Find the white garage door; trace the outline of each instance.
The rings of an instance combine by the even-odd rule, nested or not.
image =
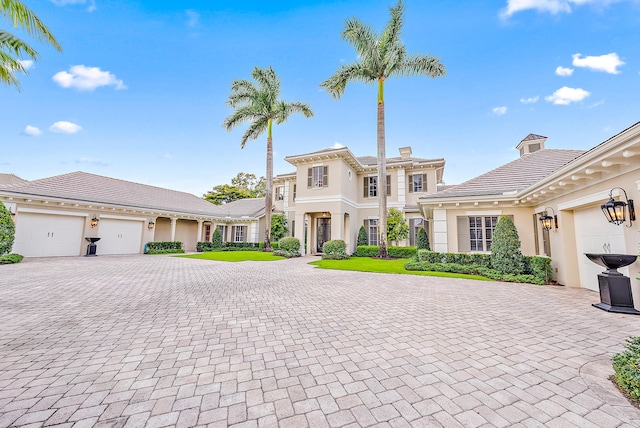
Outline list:
[[[581,286],[595,291],[599,291],[597,275],[607,269],[594,263],[587,258],[583,253],[625,253],[624,230],[622,225],[618,226],[607,222],[600,208],[596,207],[593,208],[574,211],[574,220],[576,235],[580,281]],[[618,270],[623,274],[628,275],[628,268],[623,268]]]
[[[141,252],[141,242],[142,238],[143,222],[138,220],[129,220],[100,218],[98,235],[101,239],[97,244],[97,255],[120,254],[136,254]]]
[[[80,255],[83,239],[84,217],[46,214],[28,213],[22,212],[17,217],[16,231],[13,252],[28,257],[73,256]]]

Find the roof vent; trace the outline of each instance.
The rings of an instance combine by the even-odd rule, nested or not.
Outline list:
[[[516,147],[519,151],[521,156],[539,151],[544,149],[544,144],[547,139],[547,137],[535,134],[528,134]]]
[[[399,147],[400,156],[401,158],[406,159],[411,157],[412,151],[411,147],[401,147],[400,149]]]

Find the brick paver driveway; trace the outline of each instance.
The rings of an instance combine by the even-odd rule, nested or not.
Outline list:
[[[609,384],[610,356],[622,350],[627,336],[640,334],[640,317],[610,314],[589,306],[598,300],[597,293],[569,288],[319,270],[307,265],[304,259],[269,262],[222,263],[169,257],[136,255],[125,257],[31,259],[17,265],[0,266],[0,426],[235,426],[239,427],[406,426],[564,426],[594,427],[639,426],[640,412],[628,404]]]

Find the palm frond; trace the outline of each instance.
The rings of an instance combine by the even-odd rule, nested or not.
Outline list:
[[[14,57],[22,57],[27,56],[34,60],[39,60],[39,53],[29,46],[29,45],[19,38],[11,33],[7,32],[3,30],[0,30],[0,49],[4,50]]]
[[[231,131],[235,127],[239,125],[247,122],[254,121],[261,118],[262,116],[256,113],[256,111],[250,106],[244,106],[236,110],[230,115],[225,118],[222,125],[227,131]]]
[[[334,98],[339,99],[345,91],[347,84],[353,81],[358,81],[367,83],[371,83],[376,81],[378,77],[373,70],[369,69],[360,62],[342,66],[336,71],[337,72],[319,85],[329,92]]]
[[[378,48],[377,50],[378,40],[377,35],[373,29],[368,25],[362,23],[356,18],[350,18],[345,23],[345,27],[342,33],[342,39],[346,41],[354,47],[360,61],[365,62],[371,61],[375,63],[379,62]]]
[[[446,75],[446,68],[439,60],[439,58],[428,55],[423,55],[417,54],[408,57],[404,63],[404,66],[397,69],[394,74],[400,76],[402,75],[407,76],[418,76],[420,75],[434,78],[437,77],[441,77]]]
[[[243,135],[241,141],[241,148],[244,148],[248,140],[254,140],[258,138],[267,128],[268,124],[268,119],[264,117],[261,117],[251,123]]]
[[[14,73],[18,72],[26,73],[26,71],[20,62],[11,56],[1,50],[0,51],[0,82],[4,83],[9,86],[15,86],[19,91],[19,81]]]
[[[404,21],[404,6],[401,0],[399,0],[397,5],[395,8],[391,7],[389,8],[390,12],[390,19],[381,35],[379,44],[382,56],[385,56],[387,51],[390,49],[395,49],[398,45],[402,46],[403,45],[400,39],[402,28]]]
[[[39,19],[37,15],[33,12],[19,0],[0,0],[0,13],[11,21],[16,28],[21,28],[40,41],[46,42],[55,47],[58,51],[62,51],[61,47],[46,25]]]
[[[301,113],[308,118],[313,116],[313,113],[308,103],[296,102],[287,103],[284,101],[278,101],[276,108],[276,113],[274,119],[276,124],[280,124],[284,122],[289,118],[291,114],[296,113]]]

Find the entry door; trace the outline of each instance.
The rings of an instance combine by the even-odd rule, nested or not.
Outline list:
[[[317,252],[322,252],[322,248],[324,243],[331,240],[331,218],[317,218]]]

